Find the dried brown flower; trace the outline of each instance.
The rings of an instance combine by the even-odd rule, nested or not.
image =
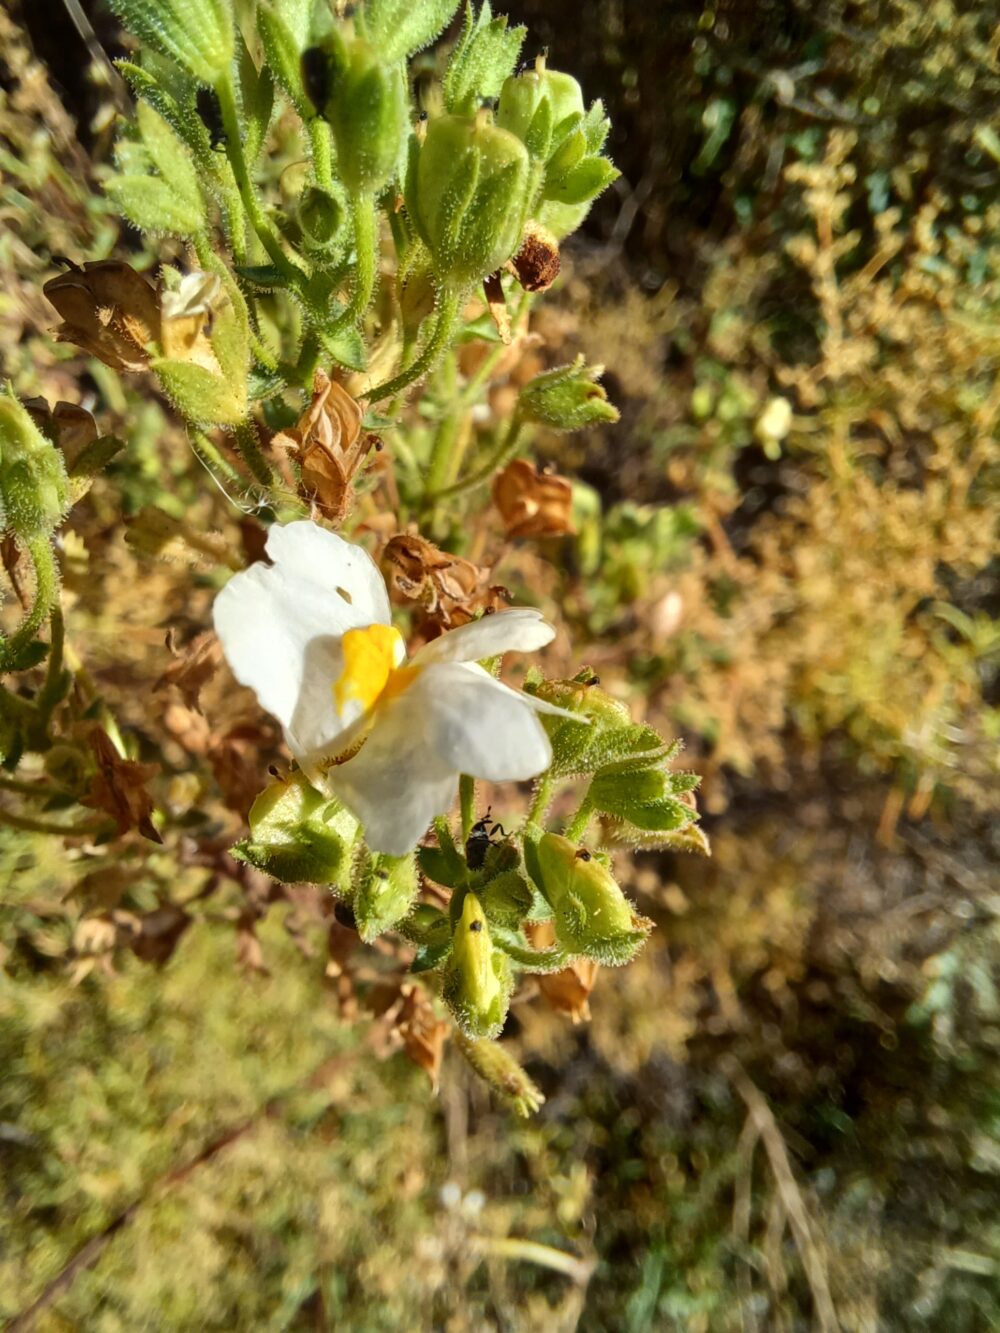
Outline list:
[[[347,515],[352,495],[352,483],[362,463],[375,442],[375,437],[362,431],[364,404],[356,400],[338,383],[321,371],[316,371],[312,400],[296,426],[275,436],[271,445],[288,450],[300,465],[299,489],[302,496],[312,502],[318,512],[336,526],[341,524]]]
[[[523,289],[529,292],[541,292],[547,290],[559,275],[561,264],[558,241],[548,230],[534,223],[528,223],[521,247],[510,263]]]
[[[568,1016],[574,1024],[590,1020],[589,996],[595,984],[600,966],[591,960],[582,958],[575,960],[566,968],[554,973],[540,975],[537,979],[540,992],[553,1010]],[[530,924],[530,936],[535,949],[550,948],[555,942],[555,931],[551,922],[539,922]]]
[[[435,1093],[438,1089],[444,1044],[451,1030],[449,1024],[437,1018],[432,1004],[426,992],[420,986],[404,983],[400,991],[402,1002],[399,1014],[395,1021],[396,1029],[402,1037],[405,1052],[410,1059],[427,1073]]]
[[[443,551],[415,533],[399,533],[390,539],[382,554],[383,571],[393,599],[399,604],[416,603],[423,608],[426,618],[424,628],[439,632],[468,623],[481,612],[491,612],[507,605],[510,598],[505,588],[489,584],[489,571],[464,558]]]
[[[90,791],[83,804],[106,813],[114,820],[119,834],[124,834],[135,827],[145,837],[157,843],[162,843],[162,838],[152,822],[153,800],[145,785],[148,780],[158,772],[158,765],[140,763],[122,758],[105,730],[97,725],[90,732],[89,741],[99,770],[92,779]]]
[[[167,647],[173,656],[171,662],[154,684],[154,692],[171,685],[176,686],[190,709],[199,710],[200,691],[214,675],[222,659],[221,645],[213,631],[205,631],[199,634],[182,650],[176,648],[172,630],[167,636]]]
[[[43,288],[44,294],[64,320],[55,333],[58,340],[73,343],[117,371],[143,371],[149,364],[148,344],[160,337],[160,303],[157,291],[145,278],[122,261],[86,262],[82,268],[72,265],[69,271],[47,282]]]
[[[530,461],[519,459],[513,461],[495,477],[492,490],[494,503],[503,520],[508,537],[537,537],[574,533],[571,517],[572,489],[568,480],[553,473],[540,472]]]

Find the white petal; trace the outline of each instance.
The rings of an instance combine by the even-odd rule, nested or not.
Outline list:
[[[342,718],[335,711],[332,687],[343,669],[340,641],[346,630],[389,621],[389,604],[383,580],[368,553],[308,521],[272,527],[266,549],[276,562],[270,566],[259,562],[233,577],[216,599],[213,611],[215,627],[230,665],[239,682],[254,689],[263,707],[282,723],[290,748],[308,771],[318,757],[336,751],[352,715]]]
[[[270,528],[265,550],[274,564],[282,566],[290,579],[314,584],[335,594],[353,608],[356,618],[349,627],[391,622],[391,613],[386,585],[376,563],[365,549],[308,520],[301,520],[284,525],[275,525]],[[323,625],[322,630],[330,633],[330,626]]]
[[[377,713],[373,729],[358,754],[345,763],[332,767],[322,780],[323,788],[338,796],[363,823],[368,846],[378,852],[400,856],[416,845],[435,816],[446,812],[456,800],[459,773],[427,746],[426,701],[416,680],[409,690]]]
[[[531,705],[530,698],[506,686],[480,669],[457,663],[442,663],[426,668],[421,680],[427,700],[425,720],[430,748],[459,772],[490,781],[524,780],[536,776],[550,766],[552,753],[548,738]]]
[[[447,632],[423,647],[413,658],[415,664],[476,661],[508,651],[534,651],[551,642],[555,635],[555,630],[543,617],[540,612],[532,608],[512,608],[491,614]]]

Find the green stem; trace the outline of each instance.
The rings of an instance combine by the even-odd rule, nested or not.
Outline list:
[[[422,351],[412,364],[393,378],[367,392],[365,396],[372,402],[393,396],[422,376],[435,365],[440,356],[450,343],[460,314],[464,292],[448,288],[441,295],[433,328]]]
[[[463,842],[468,840],[475,820],[475,779],[463,774],[460,778],[459,790],[462,834]]]
[[[234,306],[242,305],[246,311],[248,340],[256,361],[270,371],[278,371],[278,359],[264,343],[255,327],[256,317],[225,263],[213,251],[207,234],[201,233],[194,237],[195,250],[202,269],[207,272],[214,272],[220,279]]]
[[[265,215],[250,176],[243,150],[242,132],[231,74],[227,72],[221,76],[215,88],[221,108],[226,142],[226,152],[232,167],[240,197],[252,227],[276,268],[298,289],[306,274],[301,265],[293,261],[286,255],[275,230]]]
[[[63,670],[65,635],[64,620],[60,606],[56,602],[52,608],[50,616],[50,645],[46,667],[46,677],[36,699],[36,704],[42,723],[46,726],[53,710],[64,696],[71,680],[71,675]]]
[[[569,841],[576,842],[581,840],[594,812],[594,805],[588,793],[584,798],[575,814],[566,826],[564,835]]]
[[[334,188],[332,161],[332,137],[329,123],[321,117],[315,116],[308,123],[308,127],[315,180],[320,188],[332,192]]]
[[[312,390],[316,370],[321,354],[321,343],[315,331],[311,330],[305,336],[295,369],[296,382],[308,391]]]
[[[450,485],[434,488],[430,485],[430,477],[425,503],[436,502],[442,499],[466,493],[487,482],[513,458],[517,450],[523,422],[519,415],[515,413],[500,443],[485,463],[470,476]]]
[[[540,826],[551,801],[555,784],[554,776],[549,769],[541,777],[536,787],[531,805],[525,818],[525,827],[532,825]]]
[[[231,428],[241,455],[256,480],[265,486],[270,486],[273,480],[271,471],[261,451],[255,424],[248,418]]]
[[[49,614],[57,598],[59,586],[59,573],[49,536],[36,534],[25,542],[26,548],[33,567],[35,582],[33,602],[14,634],[0,646],[0,672],[10,670],[10,665],[33,640],[45,619]]]
[[[352,197],[352,205],[356,260],[353,290],[348,306],[325,332],[330,336],[360,321],[367,310],[374,292],[378,273],[379,256],[378,235],[378,218],[374,196],[363,192]]]
[[[54,796],[65,797],[73,794],[65,788],[53,786],[43,781],[25,781],[0,775],[0,790],[31,796],[37,798],[48,798]]]

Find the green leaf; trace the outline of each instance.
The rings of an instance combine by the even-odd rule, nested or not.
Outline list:
[[[183,415],[193,422],[204,425],[236,425],[245,419],[247,406],[246,395],[238,396],[226,380],[214,375],[203,367],[189,362],[160,358],[152,363],[165,391]]]
[[[534,898],[531,887],[521,870],[509,870],[490,880],[478,893],[486,917],[490,924],[515,931],[527,917],[533,905]]]
[[[178,63],[200,83],[211,84],[225,71],[233,55],[233,17],[229,0],[111,0],[112,8],[135,35]]]
[[[197,172],[187,149],[165,119],[147,101],[141,100],[137,109],[137,122],[143,142],[158,173],[177,195],[180,202],[189,207],[193,215],[202,216],[202,200]]]
[[[164,180],[145,176],[117,176],[108,181],[105,188],[123,215],[139,229],[152,235],[171,234],[186,238],[194,235],[205,227],[204,206],[195,207],[178,195]]]
[[[567,205],[578,205],[590,202],[605,190],[621,174],[608,158],[597,156],[584,157],[577,165],[552,180],[546,180],[543,198]]]

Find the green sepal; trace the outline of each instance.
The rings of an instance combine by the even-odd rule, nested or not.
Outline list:
[[[491,879],[477,891],[482,907],[490,926],[516,930],[526,918],[531,910],[534,900],[531,887],[520,869],[512,869],[503,872]]]
[[[46,657],[49,651],[50,644],[36,639],[26,643],[17,651],[12,654],[4,654],[2,661],[3,672],[18,672],[28,670],[40,664]]]
[[[588,155],[571,167],[551,177],[547,177],[543,192],[543,198],[559,204],[570,206],[588,205],[619,177],[620,173],[606,157]],[[583,144],[583,136],[579,135],[579,141]]]
[[[371,943],[382,934],[394,927],[409,914],[414,905],[419,886],[416,864],[413,853],[400,857],[379,856],[372,858],[367,868],[357,880],[352,905],[359,935],[365,943]]]
[[[283,882],[312,882],[345,889],[349,881],[353,849],[359,833],[358,821],[335,799],[327,798],[310,785],[300,772],[267,787],[254,801],[249,814],[250,836],[232,848],[232,855]]]
[[[442,33],[457,9],[459,0],[384,0],[365,0],[360,16],[362,30],[386,62],[396,62],[428,46]]]
[[[416,946],[415,955],[409,970],[413,973],[428,971],[438,966],[452,949],[452,927],[447,914],[427,903],[417,903],[407,918],[400,922],[397,928],[400,935]]]
[[[304,119],[312,118],[313,110],[306,93],[301,74],[301,54],[307,43],[306,33],[298,39],[283,14],[279,12],[275,5],[264,0],[259,1],[256,18],[257,29],[264,51],[267,65],[288,96],[296,112]]]
[[[245,126],[244,153],[247,163],[252,165],[257,161],[264,144],[274,107],[274,76],[267,62],[258,70],[241,33],[237,29],[239,84],[242,96],[243,121]]]
[[[575,955],[561,947],[557,946],[544,950],[536,950],[530,947],[521,935],[517,932],[499,927],[493,927],[492,934],[494,942],[507,956],[518,970],[537,975],[546,975],[561,971],[569,965]]]
[[[464,887],[468,882],[469,871],[465,860],[453,844],[449,846],[420,846],[417,850],[418,863],[421,871],[431,882],[453,889]]]
[[[446,111],[451,114],[471,115],[484,100],[497,97],[505,80],[513,73],[527,30],[523,25],[508,29],[508,18],[504,16],[493,17],[489,0],[485,0],[477,16],[467,0],[463,30],[448,65],[443,81],[443,96]]]

